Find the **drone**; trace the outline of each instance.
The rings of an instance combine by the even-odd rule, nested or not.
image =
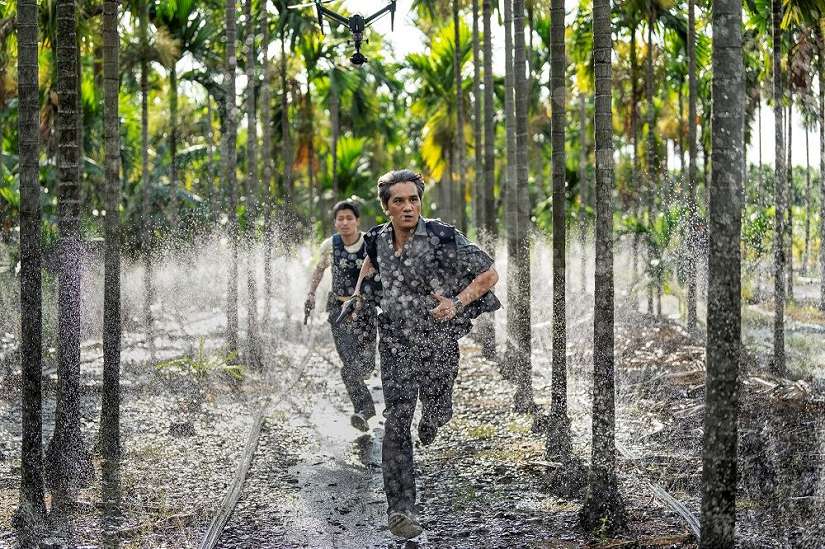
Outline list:
[[[367,62],[367,58],[360,51],[363,40],[363,33],[367,27],[380,17],[389,12],[392,31],[394,24],[394,17],[396,5],[396,0],[390,0],[388,5],[371,15],[366,17],[356,14],[350,17],[343,16],[323,6],[325,4],[334,0],[314,0],[314,2],[289,6],[296,9],[301,8],[315,6],[321,33],[324,34],[323,17],[326,16],[334,23],[346,26],[352,34],[355,49],[355,53],[349,59],[354,65],[359,66]]]

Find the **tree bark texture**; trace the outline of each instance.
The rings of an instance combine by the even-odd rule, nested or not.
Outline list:
[[[236,211],[237,205],[237,193],[236,170],[237,157],[236,142],[237,137],[236,88],[235,72],[237,63],[235,43],[236,37],[235,0],[225,0],[225,25],[226,51],[224,83],[225,87],[226,131],[223,137],[224,142],[225,182],[229,192],[229,236],[231,251],[231,257],[228,267],[227,290],[227,352],[236,354],[238,349],[238,228]]]
[[[570,423],[567,410],[566,346],[567,341],[566,318],[566,222],[565,205],[566,183],[566,157],[565,150],[566,128],[566,92],[567,84],[564,33],[565,0],[552,0],[551,12],[552,155],[553,205],[553,304],[552,343],[551,427],[547,434],[546,447],[548,455],[558,455],[567,460],[572,454]]]
[[[583,93],[579,92],[579,146],[580,150],[579,159],[579,198],[580,202],[579,213],[579,236],[581,252],[580,265],[580,281],[582,294],[587,294],[587,253],[586,249],[587,235],[587,220],[586,209],[589,202],[587,188],[587,180],[586,169],[588,150],[587,146],[586,125],[586,99]]]
[[[177,157],[177,143],[178,135],[177,131],[178,105],[177,73],[174,59],[169,69],[169,76],[170,126],[169,138],[170,156],[170,186],[169,209],[169,216],[170,232],[175,234],[178,228],[178,207],[177,194],[178,190]]]
[[[690,333],[695,333],[697,324],[697,274],[695,265],[698,258],[697,233],[696,178],[696,158],[697,152],[696,135],[697,113],[697,85],[695,39],[695,0],[689,0],[688,5],[688,79],[689,83],[688,116],[688,143],[689,155],[687,200],[688,212],[688,239],[690,256],[687,263],[687,328]]]
[[[101,411],[100,438],[102,454],[105,459],[116,460],[120,458],[120,356],[121,352],[120,253],[120,231],[119,208],[121,187],[120,172],[120,143],[118,97],[120,79],[119,68],[118,0],[105,0],[103,10],[104,135],[106,189],[104,301],[104,317],[103,350],[104,357]]]
[[[505,183],[502,187],[504,191],[505,224],[507,232],[507,244],[508,260],[506,278],[507,306],[507,357],[504,364],[505,377],[515,377],[518,370],[516,354],[520,352],[518,348],[517,315],[517,245],[518,197],[515,159],[516,145],[514,93],[513,43],[512,28],[513,30],[512,0],[504,0],[505,52],[505,85],[504,89],[505,127],[505,141],[507,161]]]
[[[524,0],[513,0],[514,80],[516,135],[516,184],[512,187],[516,208],[514,264],[516,277],[515,282],[515,302],[511,303],[516,324],[515,329],[517,354],[516,359],[518,393],[515,403],[517,411],[525,412],[534,410],[531,362],[531,333],[530,240],[530,209],[528,187],[528,146],[527,137],[528,115],[528,100],[524,22]]]
[[[484,53],[483,57],[484,69],[483,77],[484,87],[484,98],[483,105],[484,115],[484,167],[483,182],[480,186],[483,190],[483,199],[479,200],[480,209],[484,210],[479,240],[490,255],[495,253],[497,230],[497,220],[496,202],[494,194],[495,182],[495,139],[496,133],[494,111],[494,96],[492,52],[492,30],[491,26],[492,8],[492,0],[482,0]],[[494,318],[494,312],[483,316],[479,323],[479,332],[481,334],[482,356],[493,361],[496,357],[496,336]]]
[[[17,7],[18,75],[17,81],[19,104],[18,124],[19,140],[20,216],[21,367],[22,377],[21,408],[21,480],[18,516],[27,530],[39,524],[45,516],[43,473],[42,422],[42,311],[41,194],[39,180],[39,124],[38,13],[36,0],[19,0]]]
[[[261,362],[258,350],[256,258],[255,245],[257,228],[258,202],[257,127],[257,118],[255,96],[256,68],[255,35],[255,23],[253,15],[252,0],[246,0],[245,7],[246,31],[245,41],[246,59],[246,80],[247,140],[246,151],[247,155],[246,176],[246,215],[248,244],[246,257],[247,281],[247,355],[251,364],[257,365]]]
[[[58,277],[58,383],[55,428],[47,454],[47,460],[53,497],[53,509],[58,508],[58,515],[68,511],[77,489],[91,477],[91,463],[80,430],[80,276],[82,247],[80,231],[80,151],[79,140],[80,114],[78,110],[78,79],[77,52],[78,44],[76,6],[74,0],[59,0],[56,7],[58,116],[57,121],[58,143],[58,214],[60,271]]]
[[[741,349],[741,255],[740,251],[743,173],[741,168],[744,151],[744,71],[742,53],[742,0],[715,0],[712,10],[713,30],[713,77],[712,162],[715,167],[711,178],[709,224],[709,277],[707,325],[707,343],[703,451],[703,493],[701,511],[701,548],[734,547],[736,509],[738,372]]]
[[[588,529],[604,525],[611,529],[621,528],[625,521],[624,506],[619,492],[616,474],[615,422],[614,335],[614,298],[611,195],[614,183],[612,112],[612,44],[609,0],[593,0],[593,54],[596,84],[595,107],[596,187],[596,211],[595,232],[596,248],[594,306],[592,452],[587,492],[580,516],[583,526]]]
[[[781,28],[782,12],[782,0],[773,0],[772,5],[774,114],[775,118],[775,182],[774,281],[774,342],[772,371],[777,375],[784,376],[786,369],[785,359],[784,328],[785,289],[784,285],[785,263],[784,229],[785,213],[785,195],[784,191],[786,178],[785,165],[784,129],[782,101],[783,95],[783,82],[781,66],[781,48],[782,32]]]
[[[474,183],[472,191],[473,203],[474,223],[478,232],[485,224],[484,217],[485,209],[481,207],[485,199],[485,188],[483,176],[484,165],[483,160],[482,129],[481,69],[481,62],[479,38],[479,5],[478,0],[472,0],[472,42],[473,64],[473,129],[474,171]]]
[[[148,29],[148,0],[142,0],[139,18],[139,38],[141,46],[141,54],[140,58],[141,70],[140,80],[141,94],[141,184],[142,192],[141,241],[144,267],[143,272],[144,294],[143,309],[147,343],[151,360],[155,359],[154,330],[154,321],[151,306],[154,299],[152,250],[154,243],[154,227],[151,200],[151,192],[149,180],[149,166],[148,157],[149,151],[148,128],[149,62]]]
[[[271,83],[274,79],[272,62],[269,56],[269,45],[271,39],[266,7],[264,2],[260,9],[262,36],[262,43],[261,48],[263,53],[264,77],[261,86],[261,113],[262,141],[261,159],[263,164],[262,196],[264,211],[264,237],[265,241],[264,256],[264,299],[263,322],[266,330],[271,317],[272,283],[272,247],[274,243],[272,221],[272,191],[273,169],[272,140]]]
[[[459,0],[452,0],[454,35],[454,64],[456,121],[455,136],[456,149],[455,160],[455,166],[457,174],[457,183],[455,207],[456,225],[466,232],[465,184],[465,149],[464,126],[464,112],[462,82],[462,62],[463,58],[460,34]]]

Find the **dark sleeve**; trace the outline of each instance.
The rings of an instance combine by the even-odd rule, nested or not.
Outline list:
[[[484,251],[475,244],[471,242],[461,232],[457,231],[455,238],[457,253],[457,260],[459,271],[462,275],[466,276],[472,279],[491,268],[494,263],[493,259]]]

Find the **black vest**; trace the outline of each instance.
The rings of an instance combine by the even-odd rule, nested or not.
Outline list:
[[[332,236],[332,256],[331,260],[332,274],[332,292],[337,296],[350,296],[354,293],[359,274],[366,254],[366,247],[362,244],[361,248],[356,252],[352,253],[347,251],[344,244],[343,239],[338,233]]]

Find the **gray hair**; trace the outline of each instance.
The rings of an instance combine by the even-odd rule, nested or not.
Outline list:
[[[410,182],[415,183],[418,193],[419,199],[423,198],[424,187],[424,183],[422,175],[411,170],[406,169],[389,171],[378,179],[378,194],[382,205],[386,207],[390,196],[390,188],[397,183]]]

